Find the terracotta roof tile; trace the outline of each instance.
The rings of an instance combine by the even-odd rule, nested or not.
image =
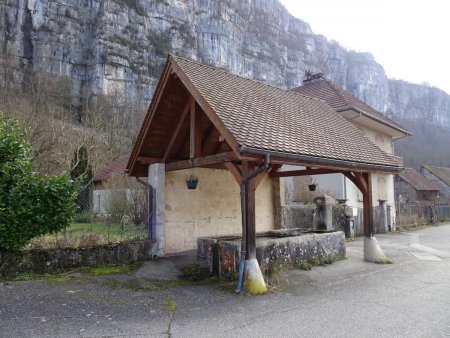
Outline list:
[[[98,170],[94,176],[93,182],[102,182],[115,175],[122,174],[126,172],[127,163],[129,159],[130,155],[131,154],[127,154],[121,156],[114,160],[112,162]]]
[[[412,168],[405,168],[400,174],[399,172],[399,177],[401,178],[408,183],[417,190],[420,191],[439,191],[440,189],[429,180],[426,178],[420,175],[417,171]]]
[[[437,177],[443,182],[449,186],[450,186],[450,168],[446,167],[440,167],[427,165],[423,165],[423,167],[429,171]]]
[[[322,76],[320,78],[304,82],[304,85],[291,90],[305,95],[322,99],[337,111],[353,109],[366,113],[367,116],[372,118],[403,132],[410,135],[410,133],[397,123],[357,98],[336,84]]]
[[[172,57],[174,62],[178,65],[221,120],[240,145],[267,150],[297,154],[362,163],[401,167],[397,158],[383,151],[373,143],[359,130],[323,101],[235,75],[219,69],[197,63],[178,57]]]

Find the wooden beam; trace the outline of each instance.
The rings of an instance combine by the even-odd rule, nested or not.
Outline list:
[[[164,163],[169,159],[169,155],[172,149],[174,143],[179,133],[189,111],[191,106],[191,102],[193,101],[195,102],[192,96],[191,95],[183,110],[178,120],[174,131],[169,142],[165,152],[162,158],[162,162]]]
[[[338,170],[320,168],[318,169],[306,169],[302,170],[284,171],[280,171],[274,172],[269,175],[272,177],[284,177],[299,176],[314,175],[329,174],[338,173],[342,173],[342,172]]]
[[[138,135],[140,138],[133,148],[133,151],[131,155],[131,163],[130,172],[134,172],[135,168],[135,163],[134,159],[137,157],[143,146],[145,136],[148,132],[150,126],[153,120],[160,101],[163,93],[167,84],[169,77],[171,66],[170,64],[166,64],[162,74],[154,92],[154,94],[148,109],[142,125]],[[136,162],[139,162],[138,157]]]
[[[264,178],[266,176],[267,172],[268,171],[264,171],[254,178],[253,178],[251,183],[254,187],[256,189]]]
[[[147,165],[157,163],[162,163],[162,159],[161,158],[151,157],[143,156],[139,156],[136,161],[142,164],[146,164]]]
[[[190,103],[190,159],[201,157],[201,136],[200,111],[196,107],[196,103],[194,99]]]
[[[242,172],[240,168],[235,163],[229,162],[224,163],[224,164],[226,167],[231,173],[236,180],[238,184],[240,184],[242,180]]]
[[[214,124],[211,123],[210,127],[208,129],[205,134],[205,136],[202,141],[202,149],[204,149],[207,143],[210,138],[214,133],[216,129],[215,128]]]
[[[207,101],[201,94],[181,68],[173,59],[171,65],[178,75],[180,79],[187,89],[194,97],[203,111],[219,132],[225,139],[229,145],[231,149],[235,152],[236,156],[241,155],[236,151],[239,144],[235,137],[231,133],[226,127],[222,120],[218,116],[212,108]]]
[[[373,237],[373,221],[372,190],[371,174],[367,173],[362,176],[367,186],[366,192],[363,195],[363,211],[364,233],[364,237]]]
[[[207,156],[201,157],[190,160],[186,160],[171,162],[166,163],[166,171],[170,171],[179,170],[197,167],[214,164],[229,162],[239,160],[236,156],[234,152],[227,152],[225,153],[218,154]]]

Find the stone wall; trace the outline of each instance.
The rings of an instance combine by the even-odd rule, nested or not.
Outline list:
[[[151,248],[153,243],[150,241],[141,241],[143,242],[123,243],[106,245],[74,249],[41,249],[25,250],[14,252],[0,252],[0,277],[12,276],[22,272],[48,272],[56,270],[70,269],[79,267],[109,265],[117,264],[134,261],[148,260],[152,258]]]
[[[291,229],[289,230],[277,230],[262,234],[257,237],[256,246],[256,251],[257,259],[262,270],[266,270],[272,262],[279,262],[288,265],[292,265],[299,261],[307,261],[310,259],[324,259],[343,258],[346,254],[345,237],[344,233],[340,231],[327,233],[303,233],[301,229]],[[238,269],[240,250],[240,237],[218,238],[198,238],[197,257],[200,266],[210,268],[212,273],[236,273]]]
[[[233,235],[240,234],[242,230],[241,213],[240,186],[228,170],[196,168],[195,175],[199,178],[198,187],[194,190],[187,189],[185,179],[191,174],[192,169],[166,172],[165,195],[165,253],[172,253],[195,249],[197,245],[197,237]],[[266,176],[259,185],[256,191],[256,232],[262,232],[274,229],[275,206],[272,180]]]

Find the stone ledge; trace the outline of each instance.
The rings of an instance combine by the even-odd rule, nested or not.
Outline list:
[[[307,261],[311,259],[324,259],[343,258],[346,254],[345,236],[342,231],[318,233],[304,233],[297,235],[302,229],[291,229],[287,230],[281,230],[283,236],[274,236],[279,230],[272,231],[265,234],[257,235],[256,248],[257,259],[262,270],[266,270],[271,263],[276,261],[288,265],[292,265],[299,261]],[[211,273],[215,274],[226,273],[237,273],[240,255],[240,237],[236,236],[230,236],[228,237],[210,237],[198,238],[197,255],[198,264],[203,267],[210,268]],[[292,231],[292,236],[286,237],[286,231]]]
[[[25,250],[13,252],[0,252],[0,277],[13,276],[21,272],[48,272],[61,269],[68,269],[85,266],[93,266],[118,264],[126,262],[146,260],[152,258],[152,253],[153,241],[142,241],[136,242],[110,244],[92,247],[59,249],[39,249]]]

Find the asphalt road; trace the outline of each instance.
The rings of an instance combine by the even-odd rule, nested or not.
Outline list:
[[[406,233],[379,235],[377,237],[386,254],[395,262],[390,265],[379,265],[362,261],[362,239],[347,243],[347,259],[325,267],[315,267],[310,271],[292,270],[279,276],[279,285],[266,296],[237,295],[217,284],[185,285],[177,280],[176,260],[161,260],[147,263],[135,273],[97,277],[90,277],[74,273],[70,275],[73,279],[53,281],[44,280],[0,282],[0,337],[268,337],[450,337],[450,224]]]

